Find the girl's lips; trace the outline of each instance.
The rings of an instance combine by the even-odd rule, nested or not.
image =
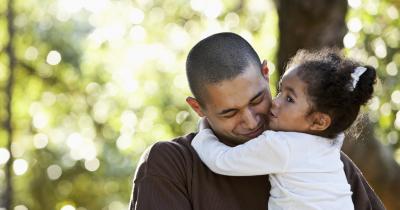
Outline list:
[[[276,118],[278,117],[274,114],[274,113],[270,111],[270,113],[269,113],[271,117]]]

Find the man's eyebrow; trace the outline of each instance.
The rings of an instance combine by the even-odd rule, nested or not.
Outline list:
[[[222,111],[217,114],[219,115],[223,115],[233,111],[236,111],[238,109],[230,108],[232,109],[227,109]]]
[[[253,101],[259,97],[263,94],[263,91],[258,92],[253,98],[251,98],[250,102]]]
[[[230,109],[222,110],[222,111],[217,114],[219,115],[223,115],[230,112],[236,111],[239,109],[232,108]],[[263,91],[259,91],[261,92],[258,92],[255,96],[250,99],[250,102],[253,101],[259,97],[263,94]]]

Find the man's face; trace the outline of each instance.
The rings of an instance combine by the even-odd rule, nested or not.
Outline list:
[[[200,110],[200,113],[195,110],[199,115],[207,117],[209,124],[217,136],[223,141],[229,144],[239,144],[247,141],[261,134],[268,126],[268,115],[271,104],[271,96],[269,88],[268,69],[263,66],[263,71],[257,66],[253,65],[249,65],[243,73],[231,80],[227,80],[214,84],[205,85],[205,95],[204,99],[205,107]]]

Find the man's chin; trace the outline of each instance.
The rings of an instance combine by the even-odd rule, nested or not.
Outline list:
[[[265,126],[264,125],[260,127],[256,130],[245,134],[240,135],[243,143],[244,142],[245,142],[251,139],[253,139],[257,137],[262,134],[265,130]]]
[[[245,136],[236,136],[234,137],[225,137],[224,139],[220,139],[220,141],[229,146],[234,146],[245,143],[246,142],[251,139]]]
[[[264,129],[261,129],[260,127],[260,129],[254,132],[250,133],[246,135],[245,134],[245,138],[247,139],[247,141],[251,139],[253,139],[257,137],[263,133]]]
[[[230,146],[233,146],[245,143],[246,142],[257,137],[263,133],[266,129],[267,125],[265,124],[256,130],[255,131],[244,134],[234,134],[234,136],[224,136],[223,138],[219,138],[221,142],[222,142]]]

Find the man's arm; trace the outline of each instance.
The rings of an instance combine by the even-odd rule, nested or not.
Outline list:
[[[351,186],[351,189],[353,193],[352,198],[354,204],[355,210],[384,210],[385,208],[383,204],[379,198],[375,193],[363,176],[361,171],[357,167],[350,159],[349,157],[342,152],[341,155],[341,159],[344,165],[344,170],[346,174],[348,182]]]
[[[154,145],[144,153],[138,165],[134,180],[134,185],[130,205],[130,210],[188,210],[192,209],[185,183],[185,164],[180,153],[179,149],[177,149],[173,142],[161,142]]]

